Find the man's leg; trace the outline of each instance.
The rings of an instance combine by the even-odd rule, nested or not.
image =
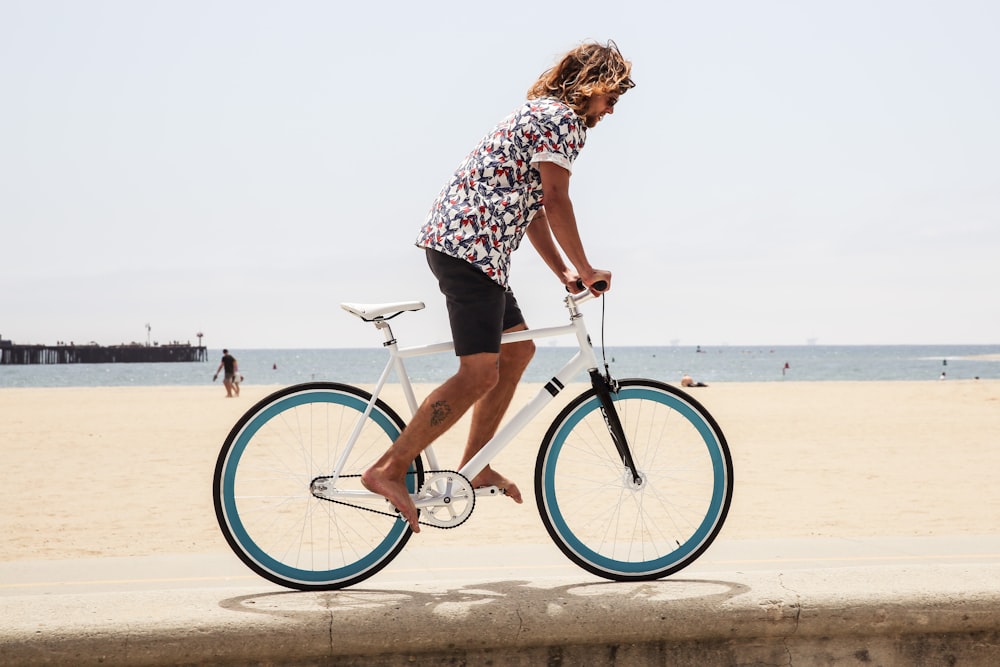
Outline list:
[[[499,360],[499,377],[493,388],[475,403],[469,437],[462,459],[460,467],[469,461],[495,434],[512,399],[524,371],[534,355],[535,345],[532,340],[502,345]],[[518,503],[522,503],[522,496],[517,486],[488,465],[470,481],[474,488],[485,486],[497,486]],[[510,328],[507,332],[527,329],[526,325],[522,324]]]
[[[418,513],[405,483],[406,472],[414,459],[431,443],[455,424],[467,410],[494,387],[498,378],[498,353],[481,353],[460,357],[459,371],[427,397],[403,432],[378,461],[362,474],[362,482],[369,490],[384,496],[399,510],[415,532],[419,532]]]

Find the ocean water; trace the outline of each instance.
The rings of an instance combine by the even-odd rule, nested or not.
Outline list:
[[[702,382],[856,381],[938,380],[943,372],[948,379],[1000,379],[1000,344],[996,345],[874,346],[727,346],[698,348],[684,346],[608,348],[604,353],[614,377],[648,377],[677,384],[685,373]],[[196,385],[211,384],[222,350],[209,350],[209,361],[196,363],[74,364],[10,366],[0,364],[0,387],[67,387]],[[359,384],[374,384],[388,356],[382,349],[257,349],[233,350],[246,383],[276,385],[325,380]],[[406,360],[408,372],[414,383],[433,383],[442,381],[455,371],[458,362],[451,353]],[[538,383],[549,379],[573,353],[573,348],[551,347],[542,344],[523,380]]]

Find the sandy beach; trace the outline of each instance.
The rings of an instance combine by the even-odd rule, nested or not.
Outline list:
[[[930,536],[993,534],[1000,525],[1000,489],[993,477],[1000,464],[1000,380],[918,382],[809,382],[717,384],[691,391],[717,418],[732,448],[736,481],[733,505],[721,539],[824,536]],[[0,561],[228,551],[215,520],[211,495],[212,474],[219,448],[238,416],[277,387],[245,385],[241,398],[227,399],[219,385],[186,387],[0,389],[0,450],[2,457]],[[476,541],[482,543],[549,541],[534,506],[532,474],[536,451],[550,419],[577,393],[571,386],[494,464],[519,484],[526,498],[522,506],[502,497],[479,503],[470,521],[455,530],[425,530],[416,538],[425,544]],[[456,461],[468,427],[462,423],[437,446],[442,461]],[[403,415],[406,405],[395,385],[384,396]],[[514,401],[518,405],[533,396],[539,385],[523,385]]]

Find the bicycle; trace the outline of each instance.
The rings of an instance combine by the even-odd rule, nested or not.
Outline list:
[[[431,445],[411,463],[406,483],[418,509],[420,525],[452,529],[469,519],[479,498],[504,495],[497,487],[472,488],[470,481],[578,374],[586,369],[592,385],[562,408],[541,442],[534,471],[536,505],[549,536],[570,560],[592,574],[616,581],[654,580],[673,574],[696,560],[718,535],[729,510],[733,489],[733,464],[722,430],[703,406],[678,388],[650,379],[613,380],[605,360],[602,374],[579,306],[595,297],[588,291],[564,297],[569,324],[503,334],[502,343],[573,335],[580,349],[497,433],[466,465],[456,471],[442,469]],[[213,475],[214,508],[222,533],[238,557],[252,570],[271,582],[297,590],[331,590],[357,584],[381,570],[398,555],[413,534],[408,524],[383,497],[362,487],[359,477],[404,429],[404,420],[378,396],[392,373],[396,373],[412,416],[418,404],[403,362],[407,358],[453,351],[451,342],[400,348],[388,320],[425,307],[421,301],[380,304],[343,303],[340,307],[381,330],[389,358],[372,392],[340,382],[312,382],[286,387],[261,400],[238,420],[222,446]]]

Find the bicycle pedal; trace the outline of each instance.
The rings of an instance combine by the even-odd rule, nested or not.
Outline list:
[[[496,486],[486,486],[482,487],[477,487],[475,490],[475,496],[487,496],[506,495],[506,490],[500,488]]]

